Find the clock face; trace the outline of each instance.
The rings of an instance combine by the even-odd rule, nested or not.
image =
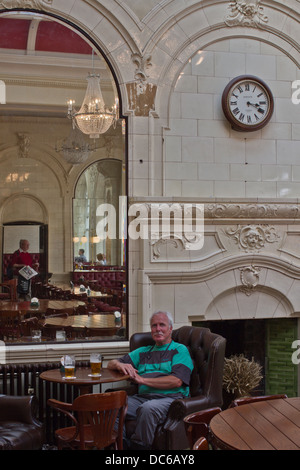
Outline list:
[[[231,124],[233,129],[240,131],[252,131],[257,130],[265,126],[272,116],[274,105],[272,93],[266,84],[258,78],[250,76],[242,76],[236,78],[229,83],[224,90],[222,98],[222,105],[225,116]]]

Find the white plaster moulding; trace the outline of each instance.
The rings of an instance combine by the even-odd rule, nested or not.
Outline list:
[[[239,254],[229,257],[231,258],[221,260],[209,266],[196,270],[190,270],[173,272],[161,270],[155,271],[145,270],[144,273],[153,284],[169,284],[174,283],[186,284],[203,282],[234,269],[251,265],[267,269],[278,271],[278,272],[294,279],[300,280],[300,266],[297,266],[288,261],[281,259],[276,256],[255,253],[243,255]]]

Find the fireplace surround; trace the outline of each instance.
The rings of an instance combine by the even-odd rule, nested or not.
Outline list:
[[[142,247],[141,267],[136,278],[142,301],[139,320],[141,327],[147,329],[149,317],[152,311],[163,309],[174,312],[176,328],[186,324],[208,324],[215,332],[215,326],[228,323],[225,329],[232,328],[228,348],[240,352],[245,345],[239,346],[235,329],[240,321],[239,330],[248,331],[250,324],[256,325],[254,330],[259,331],[259,325],[263,325],[264,337],[264,351],[258,354],[264,368],[270,359],[265,352],[270,350],[266,340],[274,324],[280,333],[280,320],[290,320],[291,338],[297,339],[299,335],[300,297],[300,207],[297,200],[281,203],[270,201],[185,201],[168,201],[169,204],[204,203],[204,244],[201,250],[186,249],[185,239],[159,237],[155,240],[140,240]],[[296,394],[298,389],[297,368],[293,365],[291,393]],[[263,392],[272,392],[276,387],[266,374]],[[292,349],[292,340],[283,347],[291,363]],[[138,201],[146,204],[167,202],[156,199],[152,201]],[[248,345],[250,358],[258,352]],[[280,366],[280,345],[277,360]]]

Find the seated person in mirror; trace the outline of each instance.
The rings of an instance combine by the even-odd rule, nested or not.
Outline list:
[[[155,344],[151,346],[145,346],[132,351],[119,359],[109,361],[108,368],[117,370],[130,376],[130,379],[138,385],[138,393],[128,397],[128,408],[125,420],[136,420],[136,427],[134,433],[130,437],[130,441],[126,439],[126,431],[124,430],[125,445],[131,449],[141,450],[146,449],[151,449],[157,425],[164,422],[169,408],[173,400],[189,396],[189,385],[191,373],[193,369],[193,362],[186,346],[172,340],[173,320],[169,312],[159,312],[154,313],[150,320],[151,334]]]
[[[75,257],[75,262],[80,263],[86,263],[87,261],[85,254],[84,256],[85,250],[83,249],[79,249],[79,252],[77,257]]]
[[[106,257],[105,254],[99,253],[98,255],[97,253],[97,258],[99,266],[100,265],[107,265]]]

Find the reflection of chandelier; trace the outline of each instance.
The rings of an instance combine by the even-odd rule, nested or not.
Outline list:
[[[84,134],[88,134],[92,138],[99,138],[99,135],[104,133],[109,129],[113,122],[115,123],[117,118],[117,101],[112,109],[108,109],[105,105],[100,87],[100,76],[94,73],[90,73],[87,78],[88,83],[86,93],[80,110],[77,113],[73,108],[74,103],[71,99],[68,103],[68,117],[72,119],[74,125],[76,125]]]
[[[89,156],[90,152],[94,150],[85,140],[83,134],[76,129],[78,128],[72,128],[70,133],[68,137],[63,141],[60,148],[56,148],[56,151],[62,153],[64,158],[68,163],[75,164],[79,164],[85,162]]]

